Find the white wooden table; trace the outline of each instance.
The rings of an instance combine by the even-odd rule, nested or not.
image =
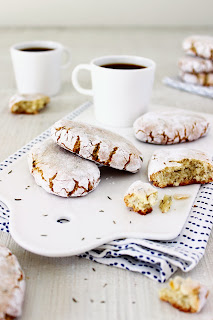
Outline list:
[[[70,74],[75,65],[90,61],[93,57],[110,54],[130,54],[148,57],[156,61],[157,65],[156,79],[152,99],[153,103],[183,108],[198,111],[213,113],[213,100],[171,89],[160,83],[163,76],[177,74],[176,62],[178,58],[182,55],[181,42],[184,37],[192,33],[213,34],[213,29],[142,29],[138,28],[126,29],[65,29],[61,29],[0,29],[0,156],[0,162],[8,156],[86,100],[88,98],[75,92],[70,83]],[[0,243],[8,246],[18,258],[26,275],[27,288],[23,311],[22,320],[51,320],[79,320],[104,319],[117,320],[148,319],[169,320],[190,319],[209,320],[213,319],[213,238],[211,234],[204,257],[196,268],[187,275],[207,284],[211,291],[207,304],[199,316],[182,313],[158,300],[158,289],[166,285],[157,283],[139,274],[99,264],[76,257],[62,258],[48,258],[35,255],[24,250],[17,245],[8,234],[0,233]],[[48,39],[61,42],[72,50],[72,66],[63,76],[63,86],[60,95],[53,98],[49,107],[43,112],[37,115],[11,115],[8,110],[8,99],[15,91],[15,85],[9,53],[9,46],[16,42],[37,39]],[[82,85],[89,86],[88,74],[84,74],[82,81]],[[187,276],[182,272],[178,271],[178,275]]]

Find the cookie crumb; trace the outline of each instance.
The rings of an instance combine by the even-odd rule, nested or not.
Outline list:
[[[174,194],[173,197],[175,200],[180,200],[187,199],[191,196],[188,194]]]
[[[168,195],[164,195],[164,198],[160,201],[159,208],[161,209],[162,213],[166,213],[170,210],[172,202],[172,197]]]

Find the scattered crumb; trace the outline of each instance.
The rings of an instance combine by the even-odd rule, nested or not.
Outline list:
[[[99,210],[99,212],[104,212],[104,210]]]
[[[173,197],[176,201],[177,200],[187,199],[191,196],[188,194],[174,194]]]
[[[199,207],[196,205],[192,206],[195,207]]]
[[[46,237],[48,235],[44,234],[41,234],[42,237]]]
[[[85,240],[84,236],[81,240],[83,240],[81,241]]]
[[[168,195],[164,195],[164,198],[160,201],[159,208],[161,209],[162,213],[166,213],[170,210],[172,202],[172,197]]]
[[[12,173],[12,171],[11,169],[8,173],[8,174]]]
[[[137,302],[133,301],[132,300],[132,304],[135,304]]]
[[[106,197],[110,200],[111,200],[113,199],[109,196]]]
[[[95,272],[97,270],[94,268],[91,269]]]
[[[16,201],[21,201],[23,199],[17,198],[13,199]]]
[[[106,282],[103,286],[103,288],[107,286],[107,284]]]
[[[78,303],[78,301],[74,298],[72,298],[73,302]]]
[[[47,214],[43,214],[44,217],[45,215],[45,217],[49,215]]]
[[[105,301],[103,300],[101,301],[99,302],[101,303],[105,303]]]
[[[93,303],[95,301],[92,299],[90,299],[90,302]]]
[[[116,221],[113,220],[113,223],[116,224]]]
[[[96,239],[102,239],[100,237],[96,237]]]

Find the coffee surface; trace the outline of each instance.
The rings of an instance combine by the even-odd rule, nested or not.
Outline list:
[[[113,63],[111,64],[105,64],[100,66],[102,67],[112,69],[127,69],[131,70],[136,69],[142,69],[147,67],[144,66],[135,64],[121,63]]]
[[[41,52],[54,50],[53,48],[41,47],[29,47],[27,48],[19,49],[20,51],[33,52]]]

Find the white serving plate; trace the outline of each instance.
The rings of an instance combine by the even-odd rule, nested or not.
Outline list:
[[[178,148],[181,145],[166,146],[159,146],[143,143],[135,139],[132,132],[132,128],[124,129],[111,129],[123,135],[133,142],[137,148],[141,150],[144,156],[143,167],[138,173],[134,174],[105,167],[101,167],[101,181],[98,187],[85,197],[77,198],[62,198],[48,193],[40,187],[36,185],[34,179],[29,172],[26,155],[22,157],[0,173],[0,198],[8,207],[11,213],[10,222],[10,232],[15,241],[22,247],[34,253],[46,256],[57,257],[76,255],[97,247],[114,239],[127,238],[142,238],[156,240],[169,240],[177,237],[184,225],[200,186],[196,185],[170,188],[158,189],[160,200],[166,193],[171,195],[178,193],[190,194],[190,198],[183,200],[174,200],[170,211],[163,215],[157,205],[151,214],[142,216],[126,208],[123,199],[124,194],[131,183],[139,179],[148,182],[147,173],[147,164],[152,152],[158,148]],[[89,108],[75,119],[96,124],[93,117],[93,109]],[[209,145],[213,136],[209,136],[195,142],[182,144],[181,147],[193,148],[202,147],[201,140]],[[63,218],[71,221],[65,223],[60,223],[56,221]]]

